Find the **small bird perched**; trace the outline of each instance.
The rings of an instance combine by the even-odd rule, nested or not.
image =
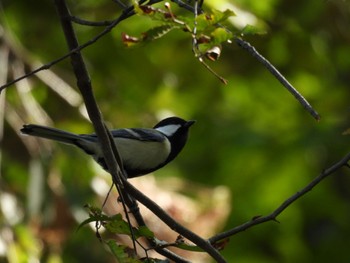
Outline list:
[[[116,144],[122,160],[124,168],[128,178],[132,178],[150,173],[164,166],[175,158],[183,148],[187,141],[189,129],[195,121],[186,121],[178,117],[169,117],[161,121],[151,129],[141,128],[134,128],[116,129],[110,131]],[[24,127],[20,130],[24,134],[49,139],[77,146],[89,155],[106,170],[108,170],[97,135],[95,134],[76,134],[54,128],[32,124],[22,126]]]

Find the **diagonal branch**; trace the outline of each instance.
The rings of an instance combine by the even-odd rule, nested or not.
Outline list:
[[[73,48],[66,54],[61,57],[41,66],[34,70],[26,74],[11,81],[0,86],[0,95],[2,91],[2,90],[16,83],[17,82],[36,74],[37,73],[41,71],[46,70],[50,68],[54,65],[62,61],[85,48],[91,45],[97,41],[112,30],[112,29],[122,21],[131,16],[135,14],[134,12],[134,8],[135,7],[131,6],[123,10],[122,14],[116,19],[109,24],[104,30],[88,41],[83,44],[79,46],[79,45]],[[159,2],[161,0],[154,0],[149,2],[151,2],[151,4]],[[67,21],[72,18],[69,14],[69,17],[64,18],[67,20]],[[141,0],[140,3],[141,4],[146,1],[145,0]]]
[[[318,121],[321,119],[320,115],[314,110],[309,102],[296,90],[280,72],[265,58],[248,42],[238,37],[235,37],[234,40],[236,41],[237,45],[248,51],[249,53],[265,66],[278,81],[291,93],[308,112]]]
[[[104,158],[111,173],[114,184],[116,185],[119,192],[123,185],[121,178],[122,174],[121,169],[122,165],[120,156],[118,155],[118,151],[114,148],[115,155],[113,154],[112,145],[114,144],[113,139],[108,133],[98,106],[94,96],[90,78],[82,56],[80,52],[75,52],[71,54],[71,62],[77,81],[77,85],[84,99],[88,113],[100,142],[101,142]],[[70,14],[67,6],[64,0],[56,0],[54,1],[68,47],[71,51],[80,46],[74,31],[72,23],[70,19]]]
[[[350,152],[339,161],[327,169],[322,172],[318,176],[302,189],[287,199],[275,210],[270,214],[266,216],[255,218],[245,223],[225,232],[221,233],[209,238],[209,242],[213,244],[221,240],[225,239],[238,233],[246,230],[256,225],[269,221],[276,221],[277,216],[281,214],[284,210],[297,200],[313,189],[317,185],[323,180],[329,176],[337,171],[344,166],[349,167]]]
[[[68,53],[50,62],[39,67],[24,75],[4,84],[0,86],[0,93],[6,88],[24,79],[34,75],[39,72],[50,68],[54,65],[64,60],[69,57],[94,43],[113,29],[118,23],[132,15],[125,12],[123,12],[114,22],[107,27],[100,33],[93,38],[81,45],[71,49]]]
[[[166,224],[173,230],[175,231],[192,242],[196,245],[201,248],[214,258],[217,262],[222,263],[226,262],[219,252],[211,244],[211,243],[196,234],[178,223],[159,206],[141,192],[136,189],[133,185],[128,182],[125,182],[125,189],[135,198],[149,209]]]
[[[74,31],[68,8],[66,5],[65,0],[54,0],[55,5],[57,10],[69,49],[71,52],[71,63],[77,80],[77,85],[84,99],[89,116],[92,122],[98,137],[101,143],[103,152],[108,168],[111,173],[114,184],[116,185],[122,196],[126,197],[128,193],[124,193],[121,189],[126,189],[141,202],[147,205],[159,217],[167,222],[171,221],[171,228],[176,230],[185,237],[206,251],[218,262],[222,263],[226,262],[217,250],[208,242],[185,228],[172,219],[170,216],[165,216],[166,214],[160,207],[149,199],[136,189],[122,177],[120,177],[122,164],[121,159],[110,135],[104,125],[102,116],[95,99],[93,92],[90,78],[81,54],[79,51],[72,52],[79,47],[79,44]],[[180,258],[174,254],[169,254],[173,258]],[[185,260],[175,260],[179,262],[185,262]],[[167,252],[166,250],[162,249],[161,252]]]

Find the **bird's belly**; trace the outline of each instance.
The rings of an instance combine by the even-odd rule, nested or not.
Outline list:
[[[116,138],[116,144],[117,148],[123,162],[124,169],[127,173],[129,177],[134,177],[138,175],[146,174],[153,171],[162,166],[163,166],[169,155],[171,150],[170,143],[167,139],[162,142],[150,142],[120,138]],[[101,148],[95,149],[95,153],[92,157],[106,170],[108,170],[105,162],[103,156]]]
[[[166,161],[169,155],[170,151],[170,144],[168,140],[164,140],[163,142],[149,142],[133,140],[133,141],[118,138],[117,143],[117,147],[121,156],[125,169],[142,170],[151,169],[157,167],[162,164]]]

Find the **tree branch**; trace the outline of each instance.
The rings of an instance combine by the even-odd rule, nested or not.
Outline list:
[[[236,41],[237,45],[248,51],[249,53],[265,66],[278,81],[292,94],[309,113],[318,121],[319,121],[321,117],[320,116],[312,107],[308,101],[296,90],[280,72],[265,58],[248,42],[238,37],[235,37],[234,40]]]
[[[70,17],[69,11],[64,0],[54,0],[55,4],[65,36],[70,52],[71,62],[75,75],[77,79],[77,85],[84,99],[89,116],[92,122],[98,137],[104,147],[102,147],[104,155],[106,158],[106,162],[111,171],[117,171],[118,167],[115,165],[116,161],[114,157],[114,163],[109,156],[113,156],[109,138],[108,137],[99,108],[94,97],[90,78],[81,54],[78,49],[79,48],[79,44],[74,32]]]
[[[122,199],[123,207],[126,205],[130,210],[139,226],[146,226],[146,225],[135,198],[128,193],[125,188],[121,188],[119,185],[115,185]],[[148,241],[151,247],[155,247],[154,249],[160,254],[167,258],[179,263],[188,263],[188,261],[180,256],[165,248],[156,247],[156,243],[154,239],[150,238],[149,237]],[[118,163],[121,167],[121,170],[124,171],[123,164],[117,149],[115,143],[112,143],[111,145],[113,153]],[[120,178],[123,182],[123,187],[128,183],[126,174]],[[111,142],[113,140],[112,135],[109,132],[108,134]],[[126,210],[126,216],[128,219],[128,214]],[[130,223],[130,220],[127,221]],[[132,233],[132,229],[130,232]]]
[[[70,52],[71,62],[77,81],[77,85],[82,95],[86,105],[87,110],[101,144],[107,166],[112,176],[113,181],[119,190],[126,188],[131,195],[135,197],[141,202],[151,209],[153,212],[173,229],[206,251],[218,262],[222,263],[226,262],[220,254],[210,243],[193,233],[179,224],[169,216],[156,204],[136,189],[129,183],[126,181],[125,177],[118,177],[121,173],[122,175],[120,167],[122,166],[121,160],[115,145],[111,136],[108,132],[104,125],[102,116],[95,100],[89,75],[82,57],[79,51],[71,52],[79,47],[79,45],[70,18],[71,16],[64,0],[54,0],[54,1],[61,23]],[[126,197],[125,192],[120,194]],[[184,260],[180,262],[185,262]],[[170,255],[174,256],[175,254]]]
[[[201,248],[214,258],[218,262],[222,263],[226,262],[219,252],[211,245],[211,243],[196,234],[183,226],[179,224],[159,206],[128,182],[124,184],[126,190],[140,202],[144,205],[149,209],[166,224],[173,230],[175,231],[192,242],[196,245]]]
[[[350,153],[346,154],[341,160],[336,163],[329,168],[325,170],[307,185],[302,189],[287,199],[275,210],[270,214],[266,216],[255,218],[245,223],[225,232],[221,233],[209,238],[209,242],[213,244],[219,241],[234,235],[238,233],[246,230],[256,225],[269,221],[276,221],[277,216],[281,214],[284,210],[297,200],[313,189],[317,185],[324,179],[340,169],[340,168],[344,166],[349,167],[348,163],[350,159]]]
[[[54,60],[49,63],[45,64],[34,70],[22,76],[11,81],[0,86],[0,95],[2,91],[3,90],[19,81],[29,77],[43,70],[49,69],[50,68],[54,65],[60,62],[85,48],[91,45],[97,41],[102,37],[108,33],[117,25],[122,21],[127,18],[133,15],[134,15],[134,10],[133,6],[131,6],[125,9],[124,9],[121,15],[108,26],[100,33],[88,41],[83,44],[79,46],[79,45],[72,49],[66,54],[61,57]],[[64,18],[68,21],[72,16]],[[144,2],[144,0],[143,0],[139,3]],[[155,2],[159,2],[159,0],[157,1],[153,1]]]
[[[76,16],[71,16],[71,18],[72,22],[73,22],[80,25],[89,26],[109,26],[115,21],[111,20],[97,22],[95,21],[88,21],[80,18]]]

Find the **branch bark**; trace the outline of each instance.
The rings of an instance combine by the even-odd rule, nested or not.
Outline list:
[[[207,252],[218,262],[222,263],[227,262],[220,254],[210,243],[179,224],[169,216],[156,204],[135,188],[123,178],[120,178],[122,163],[118,164],[117,160],[121,161],[111,136],[105,127],[102,116],[94,96],[90,78],[82,56],[78,49],[79,45],[77,38],[75,34],[71,20],[71,16],[67,6],[65,0],[54,0],[55,4],[70,52],[71,63],[77,80],[77,85],[83,97],[88,113],[101,144],[105,160],[114,182],[118,189],[118,190],[126,188],[128,193],[138,198],[136,199],[144,204],[160,218],[173,229]],[[185,262],[185,261],[178,257],[177,262]],[[167,251],[162,248],[161,252]],[[171,254],[172,258],[177,255]]]
[[[350,159],[350,153],[348,153],[339,161],[327,169],[322,172],[313,180],[307,185],[299,191],[287,199],[276,209],[271,213],[269,215],[256,218],[252,219],[253,220],[247,222],[232,229],[216,235],[210,238],[209,237],[209,242],[213,244],[221,240],[225,239],[238,233],[246,230],[256,225],[261,224],[268,221],[276,221],[277,216],[281,214],[284,210],[297,200],[313,189],[317,185],[326,178],[337,171],[344,166],[349,167],[348,163]]]
[[[321,119],[320,115],[318,114],[316,110],[314,110],[310,103],[306,100],[280,72],[265,58],[248,42],[244,40],[239,37],[235,37],[234,39],[237,44],[237,45],[246,50],[255,58],[264,65],[279,82],[291,93],[308,112],[318,121]]]

